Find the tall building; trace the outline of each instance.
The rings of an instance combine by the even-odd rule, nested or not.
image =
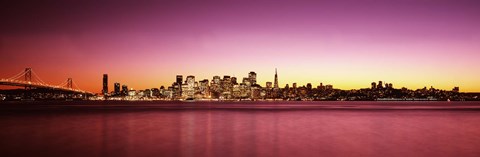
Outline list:
[[[307,89],[310,90],[312,89],[312,84],[311,83],[307,83]]]
[[[214,76],[212,80],[212,83],[216,84],[220,84],[220,79],[221,81],[220,76]]]
[[[277,70],[275,67],[275,74],[274,85],[274,89],[279,89],[278,80]]]
[[[322,82],[321,82],[319,86],[317,88],[320,90],[325,90],[325,88]]]
[[[391,83],[386,83],[385,85],[387,89],[393,89],[393,84]]]
[[[126,85],[122,85],[122,91],[121,92],[123,96],[129,95],[128,94],[128,86]]]
[[[210,93],[212,98],[219,98],[221,93],[221,81],[220,76],[214,76],[211,82],[210,89]]]
[[[208,79],[204,79],[204,80],[199,81],[199,91],[202,95],[204,97],[208,97],[209,95],[209,83]]]
[[[185,83],[186,83],[189,90],[193,90],[194,89],[195,77],[196,76],[190,75],[189,77],[188,75],[185,81]]]
[[[380,80],[377,86],[378,89],[383,89],[383,82],[381,81]]]
[[[272,88],[272,82],[266,82],[266,88],[268,89]]]
[[[221,85],[222,93],[222,97],[227,99],[231,98],[232,94],[233,86],[231,79],[231,77],[227,75],[224,75]]]
[[[223,91],[226,92],[230,92],[233,86],[231,79],[232,78],[228,75],[224,75],[221,85]]]
[[[249,78],[245,77],[244,77],[242,81],[242,83],[246,85],[247,86],[251,86]]]
[[[326,86],[326,90],[333,90],[333,85],[326,85],[325,88]]]
[[[248,76],[250,77],[248,77],[251,85],[255,85],[256,83],[256,73],[252,71],[251,71]]]
[[[107,95],[108,93],[108,74],[104,74],[103,77],[103,87],[102,91],[103,95]]]
[[[179,98],[182,94],[182,88],[183,76],[181,75],[177,75],[176,77],[176,81],[174,82],[172,86],[173,86],[173,95],[175,98]]]
[[[191,75],[189,75],[188,77],[187,75],[185,82],[182,86],[181,89],[182,87],[182,97],[187,98],[192,98],[194,97],[195,89],[195,76]]]
[[[237,82],[237,78],[235,77],[231,77],[231,81],[233,85],[239,84]]]
[[[177,75],[176,78],[176,83],[178,84],[182,84],[183,80],[183,76],[181,75]]]
[[[114,95],[117,95],[117,97],[120,93],[120,83],[116,83],[118,82],[114,83]]]
[[[372,82],[371,84],[371,88],[372,90],[377,88],[376,82]]]

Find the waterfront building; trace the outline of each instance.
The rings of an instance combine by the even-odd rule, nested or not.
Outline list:
[[[118,96],[120,95],[120,83],[116,82],[115,84],[114,82],[114,91],[113,95]]]
[[[136,96],[136,90],[131,89],[130,91],[129,89],[128,96],[132,97]]]
[[[383,82],[381,81],[380,80],[377,86],[377,89],[383,89]]]
[[[176,83],[178,84],[182,84],[183,80],[183,76],[181,75],[177,75],[176,78]]]
[[[183,84],[181,88],[182,90],[182,98],[186,99],[190,98],[194,98],[195,90],[195,76],[191,75],[189,76],[187,76],[187,77],[184,84]]]
[[[271,89],[272,87],[272,82],[266,82],[266,89]]]
[[[220,96],[222,91],[221,86],[221,81],[220,76],[214,76],[210,85],[210,90],[211,98],[218,99]]]
[[[141,96],[146,97],[152,97],[152,91],[150,89],[147,89],[143,90],[143,95]]]
[[[237,85],[238,83],[237,82],[237,78],[235,77],[231,77],[231,81],[232,85]]]
[[[261,95],[262,91],[261,87],[257,86],[252,86],[250,87],[251,93],[250,98],[255,99],[260,99],[264,97]]]
[[[106,95],[104,96],[108,95],[108,74],[103,74],[103,86],[102,91],[103,95]]]
[[[251,86],[255,85],[257,82],[256,83],[257,79],[256,81],[257,74],[255,72],[251,71],[248,76],[249,80]]]
[[[274,84],[274,89],[277,90],[279,89],[278,78],[277,71],[276,67],[275,69]]]
[[[151,91],[151,97],[159,98],[161,96],[160,91],[158,88],[152,88]]]
[[[242,83],[248,86],[249,88],[251,86],[250,81],[251,80],[247,77],[244,77],[242,81]]]
[[[127,96],[128,94],[128,86],[126,85],[122,85],[121,95],[123,96]]]
[[[325,86],[326,90],[333,90],[333,85],[327,85]]]
[[[199,81],[199,85],[198,88],[199,92],[202,96],[204,98],[208,98],[210,96],[209,87],[209,83],[208,79],[204,79],[204,80]]]
[[[221,86],[222,90],[222,95],[224,99],[230,99],[232,96],[233,85],[231,79],[231,77],[227,75],[224,75],[224,78],[223,78]]]
[[[317,89],[321,91],[324,91],[325,89],[325,87],[322,82],[321,82],[319,86],[317,86]]]
[[[221,81],[220,76],[214,76],[212,80],[212,83],[220,85]]]
[[[232,97],[236,99],[241,99],[241,89],[240,85],[236,84],[237,85],[233,85],[232,93]]]
[[[389,89],[393,89],[393,84],[392,83],[388,83],[387,85],[386,83],[386,88]]]
[[[186,84],[188,89],[191,90],[193,90],[195,86],[194,84],[195,82],[195,76],[191,75],[189,77],[188,75],[185,81]]]

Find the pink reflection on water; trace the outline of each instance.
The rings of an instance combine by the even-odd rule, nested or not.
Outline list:
[[[11,113],[0,115],[0,125],[3,131],[0,131],[0,155],[5,156],[167,156],[306,156],[475,156],[480,156],[480,117],[477,111],[423,110],[156,110],[154,111],[88,111],[84,112],[56,111],[41,113]]]

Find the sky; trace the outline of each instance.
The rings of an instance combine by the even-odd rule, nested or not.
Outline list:
[[[480,1],[476,0],[341,0],[323,1],[255,0],[191,1],[187,0],[161,1],[48,0],[43,2],[15,0],[0,2],[0,78],[8,78],[30,67],[47,83],[58,84],[71,77],[81,89],[100,93],[102,86],[102,74],[108,74],[111,91],[115,81],[135,89],[157,88],[171,85],[177,75],[196,75],[196,80],[209,79],[216,75],[230,75],[238,78],[247,77],[249,71],[255,71],[260,85],[264,86],[266,81],[273,81],[276,67],[278,71],[280,87],[296,82],[299,86],[311,82],[315,87],[321,83],[332,84],[334,88],[347,89],[367,88],[373,80],[392,83],[395,88],[405,87],[415,89],[426,86],[449,90],[458,85],[463,92],[480,92],[480,28]]]

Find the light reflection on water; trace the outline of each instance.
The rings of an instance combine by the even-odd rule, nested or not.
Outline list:
[[[476,110],[343,110],[301,109],[264,109],[260,110],[232,109],[181,109],[177,110],[155,109],[130,110],[88,109],[76,111],[77,110],[63,109],[44,109],[37,111],[22,112],[17,110],[0,112],[0,152],[1,156],[251,156],[412,156],[480,156],[480,112]],[[435,104],[429,104],[425,106],[435,106]]]

